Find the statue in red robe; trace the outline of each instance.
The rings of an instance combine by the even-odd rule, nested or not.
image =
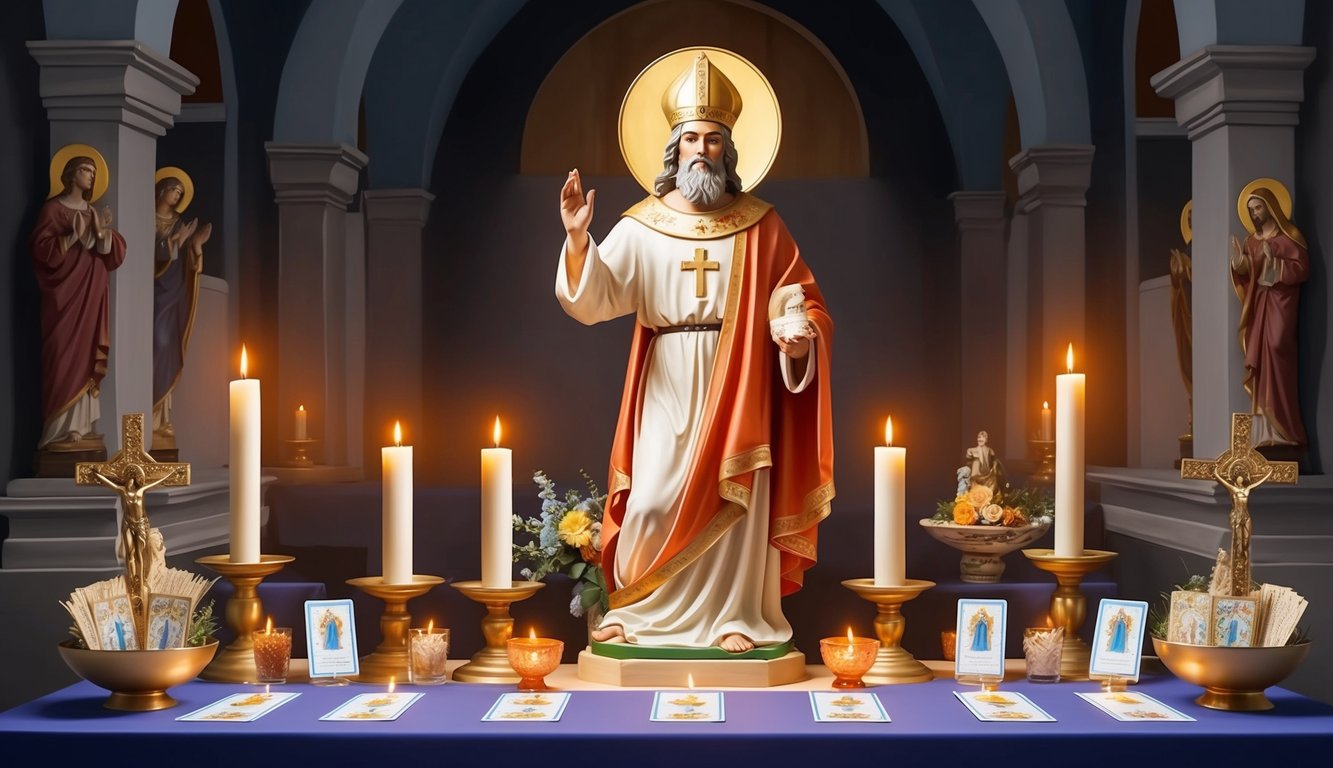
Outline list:
[[[1243,243],[1232,237],[1230,264],[1233,284],[1241,303],[1239,341],[1244,357],[1245,374],[1244,385],[1252,400],[1252,412],[1265,417],[1254,422],[1254,445],[1291,445],[1305,448],[1307,439],[1300,412],[1298,390],[1297,341],[1296,337],[1300,284],[1307,280],[1309,272],[1308,246],[1301,233],[1287,218],[1272,191],[1260,186],[1247,198],[1246,205],[1255,231]]]
[[[99,384],[106,373],[109,356],[108,309],[110,272],[120,266],[126,255],[125,239],[113,229],[110,207],[97,211],[90,202],[97,173],[101,172],[92,158],[81,156],[70,159],[62,172],[63,192],[44,203],[29,241],[40,298],[43,386],[43,432],[37,448],[53,451],[78,451],[104,449],[102,437],[93,430],[99,414],[97,402]]]

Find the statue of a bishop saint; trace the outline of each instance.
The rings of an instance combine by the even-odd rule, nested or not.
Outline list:
[[[652,195],[627,210],[600,244],[589,236],[596,191],[584,192],[578,170],[570,172],[560,195],[560,213],[566,232],[554,289],[566,313],[587,325],[631,314],[637,317],[610,463],[609,495],[602,533],[610,606],[593,639],[654,645],[721,648],[734,652],[790,641],[793,632],[781,609],[780,597],[800,589],[804,572],[816,562],[816,525],[831,512],[833,451],[829,376],[833,326],[819,289],[781,218],[771,205],[745,192],[736,170],[739,156],[731,134],[742,113],[741,91],[699,50],[661,98],[670,134]],[[770,317],[770,305],[786,307],[798,290],[804,297],[805,322]]]

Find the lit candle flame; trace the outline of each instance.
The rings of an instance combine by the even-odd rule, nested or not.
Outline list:
[[[1049,408],[1049,402],[1047,401],[1043,401],[1043,407],[1042,405],[1043,410],[1048,410]]]
[[[428,634],[430,634],[433,630],[433,619],[431,619],[428,624],[427,633]]]
[[[248,364],[247,361],[247,351],[245,346],[243,343],[240,360],[240,371],[242,379],[246,379],[247,375]]]
[[[537,639],[536,638],[535,632],[535,628],[530,628],[530,633],[529,638],[533,640]]]
[[[304,412],[305,410],[303,404],[298,406],[298,411]]]
[[[272,620],[271,616],[266,619],[266,627],[265,634],[272,634]]]
[[[401,447],[402,443],[402,431],[400,421],[395,421],[394,434],[394,440],[395,446]]]
[[[1073,358],[1072,343],[1070,343],[1067,349],[1067,354],[1066,358],[1067,366],[1067,373],[1073,373]]]
[[[847,632],[847,638],[850,644],[853,640],[853,637],[852,630],[849,625]]]
[[[391,676],[388,686],[387,693],[392,694],[395,689],[395,684],[396,678]]]
[[[498,448],[500,444],[501,430],[500,420],[497,414],[495,421],[493,431],[493,435],[494,447]]]
[[[892,442],[893,430],[891,417],[886,417],[885,428],[885,446],[892,446]]]
[[[266,699],[270,697],[270,684],[265,684],[265,691],[264,696]]]
[[[692,673],[687,674],[687,689],[693,690],[695,686],[693,680]]]

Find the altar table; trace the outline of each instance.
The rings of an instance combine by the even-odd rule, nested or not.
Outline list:
[[[171,690],[181,705],[155,713],[119,714],[100,707],[107,694],[85,681],[0,714],[0,754],[9,765],[33,764],[17,758],[38,758],[38,764],[150,765],[217,766],[281,765],[448,766],[494,765],[587,766],[605,755],[626,766],[704,766],[725,764],[806,765],[1034,765],[1048,762],[1081,766],[1172,765],[1262,765],[1278,758],[1305,759],[1333,751],[1333,707],[1278,688],[1268,690],[1276,710],[1254,714],[1215,712],[1192,704],[1201,691],[1166,674],[1152,674],[1130,690],[1148,694],[1196,718],[1197,722],[1118,723],[1074,694],[1095,689],[1092,683],[1031,684],[1021,679],[1007,681],[1002,688],[1023,693],[1058,719],[1053,723],[980,723],[951,694],[964,689],[946,675],[926,684],[872,687],[891,716],[892,723],[814,723],[807,690],[827,690],[831,677],[820,667],[810,667],[811,681],[772,690],[730,690],[725,693],[726,723],[649,723],[652,690],[596,688],[575,680],[568,665],[547,680],[574,693],[559,723],[479,722],[498,696],[514,687],[450,683],[435,687],[399,687],[426,694],[395,722],[325,723],[318,719],[355,694],[384,690],[384,686],[354,684],[339,689],[302,684],[273,687],[302,695],[253,723],[180,723],[173,719],[233,693],[256,690],[253,686],[193,682]]]

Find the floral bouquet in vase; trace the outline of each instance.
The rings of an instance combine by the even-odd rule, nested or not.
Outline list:
[[[561,494],[546,474],[539,469],[532,477],[540,489],[541,508],[539,516],[524,518],[516,514],[513,519],[514,529],[531,537],[526,544],[514,543],[514,562],[527,564],[520,572],[524,578],[539,582],[552,573],[562,573],[574,581],[569,613],[576,617],[587,616],[590,627],[594,627],[608,608],[606,584],[601,562],[602,549],[601,528],[606,496],[585,472],[580,471],[586,485],[586,493],[571,488]]]

